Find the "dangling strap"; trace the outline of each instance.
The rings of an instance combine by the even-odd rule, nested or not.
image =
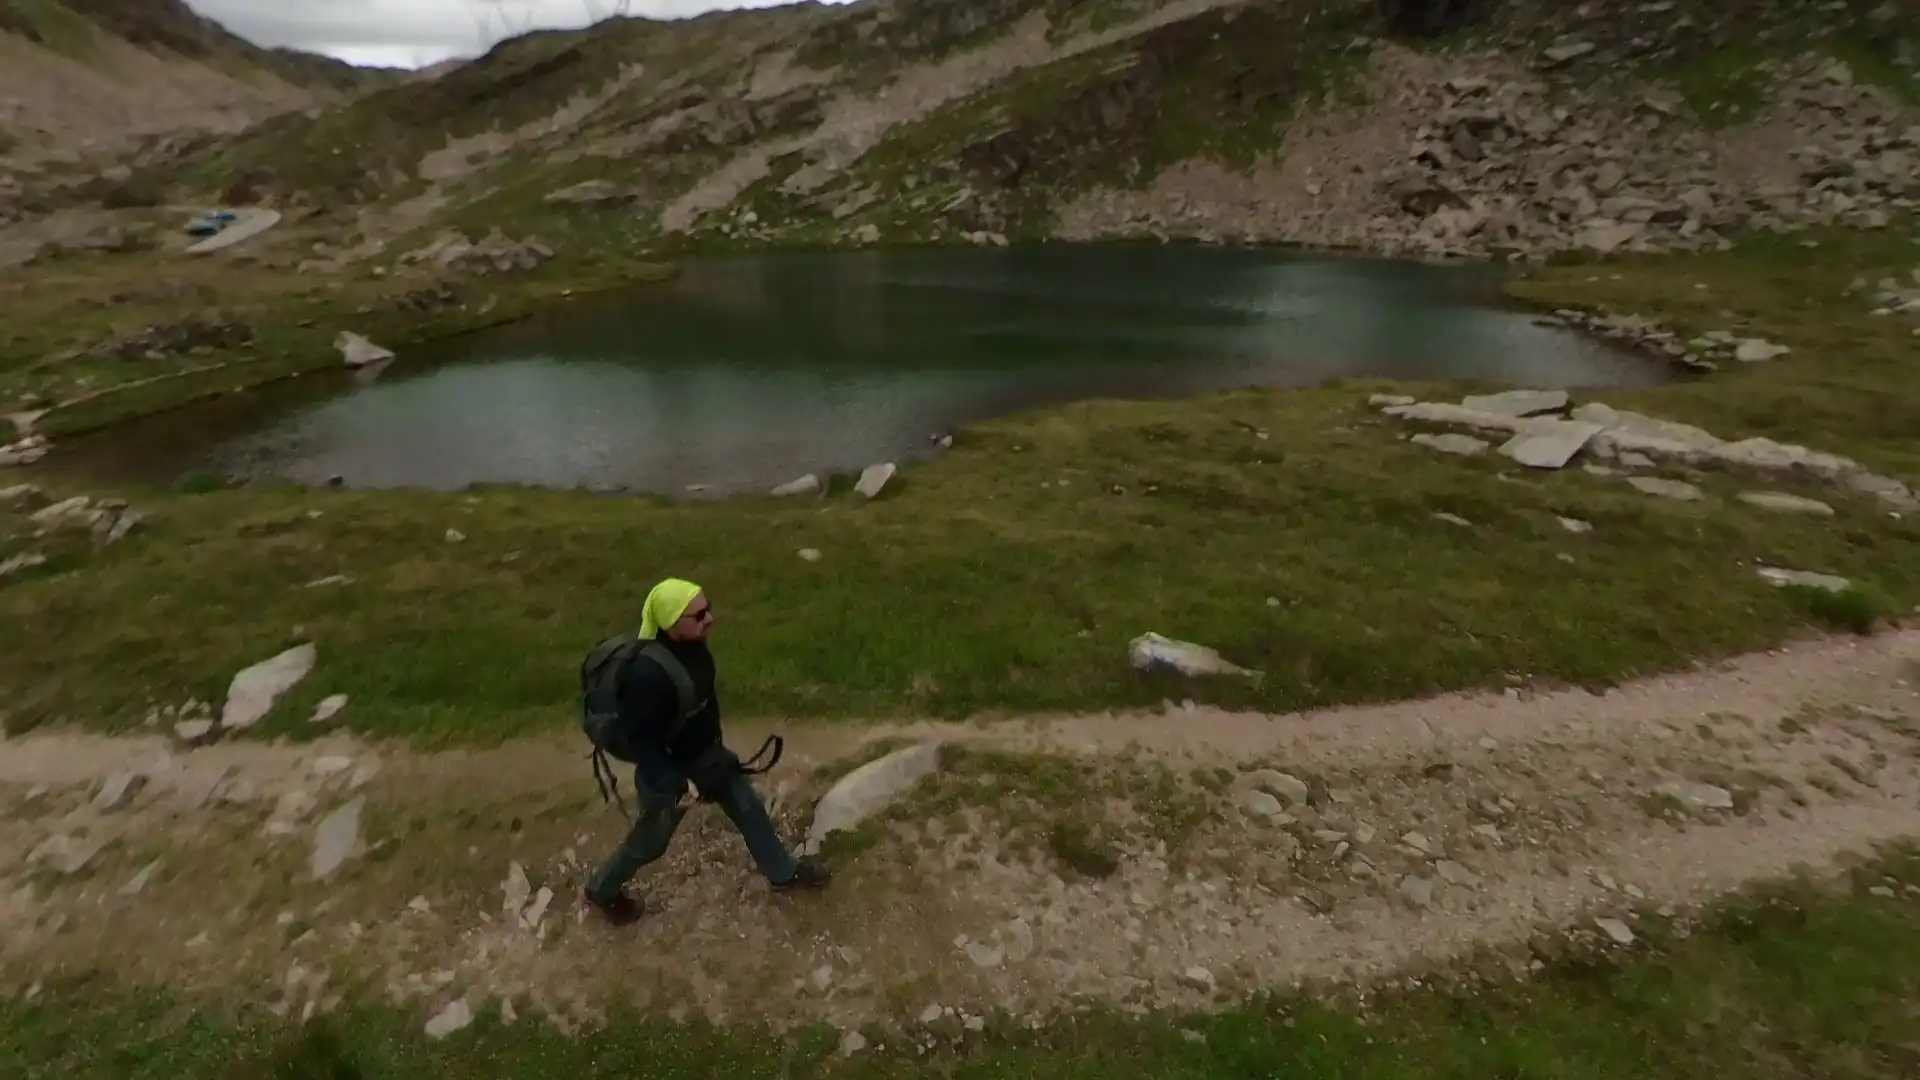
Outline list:
[[[740,771],[748,775],[763,774],[779,763],[784,751],[784,739],[778,735],[772,735],[765,741],[760,749],[747,761],[741,764]],[[764,764],[760,764],[761,758],[767,756],[770,751],[772,756]]]
[[[617,776],[611,766],[604,750],[596,747],[589,755],[594,777],[605,802],[610,801],[620,810],[624,819],[631,821],[632,819],[619,795]]]

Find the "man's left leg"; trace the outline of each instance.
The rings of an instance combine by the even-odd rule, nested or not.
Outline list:
[[[735,773],[728,780],[716,800],[742,836],[758,869],[776,889],[787,889],[825,886],[831,878],[824,866],[807,859],[797,859],[778,835],[776,828],[747,775]]]

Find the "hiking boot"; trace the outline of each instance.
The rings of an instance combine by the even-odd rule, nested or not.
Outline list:
[[[610,901],[599,900],[583,889],[582,894],[583,901],[600,912],[615,926],[627,926],[639,920],[644,912],[644,907],[640,901],[623,892],[618,894]]]
[[[828,884],[831,879],[831,874],[825,866],[810,859],[802,859],[797,863],[795,873],[786,880],[774,883],[772,887],[777,891],[789,891],[820,888]]]

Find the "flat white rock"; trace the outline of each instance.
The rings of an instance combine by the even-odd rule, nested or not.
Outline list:
[[[1850,580],[1840,576],[1811,571],[1793,570],[1767,566],[1756,567],[1758,575],[1776,587],[1794,586],[1818,589],[1836,593],[1845,591],[1853,585]]]
[[[797,479],[772,488],[770,494],[783,497],[819,493],[822,489],[822,484],[818,476],[810,473]]]
[[[1439,452],[1461,456],[1475,456],[1488,449],[1490,443],[1475,437],[1458,433],[1444,433],[1440,434],[1420,433],[1412,436],[1410,441],[1417,445],[1421,445]]]
[[[473,1012],[463,998],[448,1004],[425,1025],[424,1033],[428,1038],[437,1040],[442,1039],[468,1027],[474,1020]]]
[[[341,353],[346,367],[359,368],[395,359],[395,354],[390,350],[375,344],[359,334],[343,330],[335,339],[334,345]]]
[[[1801,513],[1827,517],[1833,516],[1835,512],[1832,506],[1818,500],[1781,492],[1759,491],[1740,492],[1739,500],[1752,506],[1784,513]]]
[[[366,796],[357,796],[322,820],[316,830],[310,865],[313,878],[322,881],[333,875],[342,865],[359,852],[361,815],[366,802]]]
[[[1559,469],[1565,467],[1603,429],[1597,424],[1575,421],[1537,421],[1536,426],[1517,434],[1499,449],[1502,454],[1527,467],[1543,469]]]
[[[311,723],[318,724],[323,724],[334,718],[350,702],[347,694],[335,694],[327,697],[319,702],[311,718]]]
[[[894,463],[882,463],[867,467],[862,473],[855,485],[855,492],[868,500],[877,497],[898,471]]]
[[[1169,668],[1187,676],[1222,675],[1255,676],[1259,674],[1227,661],[1217,651],[1204,646],[1168,638],[1153,632],[1147,632],[1130,643],[1129,656],[1132,666],[1141,670]]]
[[[235,675],[230,685],[219,725],[226,730],[243,730],[254,725],[270,711],[277,698],[295,686],[310,673],[317,659],[317,648],[310,642],[286,650],[273,658],[248,667]]]
[[[1704,494],[1699,488],[1689,483],[1655,477],[1634,476],[1628,478],[1628,483],[1640,491],[1649,495],[1681,501],[1694,501],[1703,498]]]
[[[1570,402],[1568,393],[1561,390],[1538,390],[1518,389],[1493,394],[1467,396],[1459,403],[1462,408],[1474,411],[1518,417],[1527,417],[1545,413],[1556,412],[1566,408]]]
[[[939,764],[939,743],[926,743],[896,751],[859,767],[835,784],[817,803],[803,850],[806,854],[817,853],[824,839],[833,832],[851,829],[880,811],[934,770]]]

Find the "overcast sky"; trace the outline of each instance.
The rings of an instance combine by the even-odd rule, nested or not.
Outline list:
[[[579,27],[621,10],[623,0],[187,0],[189,6],[243,37],[263,46],[285,46],[331,55],[359,64],[418,68],[454,56],[476,55],[501,37],[534,29]],[[662,18],[681,17],[715,9],[775,6],[792,0],[625,0],[626,14]]]

